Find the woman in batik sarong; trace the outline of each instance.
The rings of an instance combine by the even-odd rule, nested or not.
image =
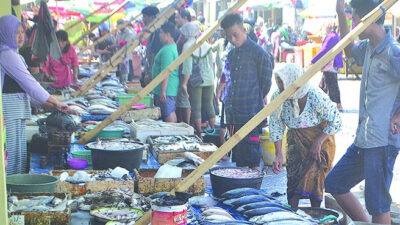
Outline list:
[[[324,185],[324,180],[331,169],[335,151],[335,145],[334,134],[340,130],[341,126],[341,121],[339,112],[336,106],[325,93],[307,83],[296,91],[284,104],[270,116],[270,140],[275,143],[276,154],[276,158],[273,164],[273,171],[277,174],[282,171],[282,164],[283,160],[282,151],[282,140],[286,127],[288,128],[287,139],[288,146],[287,159],[287,196],[289,204],[293,207],[297,207],[300,199],[310,199],[312,207],[319,207],[322,200]],[[272,95],[273,100],[303,74],[303,69],[299,66],[295,64],[286,64],[274,71],[274,75],[279,89]]]

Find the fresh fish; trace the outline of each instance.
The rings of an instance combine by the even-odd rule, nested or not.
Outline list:
[[[160,198],[168,194],[168,192],[158,192],[160,193],[156,193],[148,197],[150,197],[150,199],[155,199]]]
[[[209,208],[203,211],[202,214],[205,217],[213,215],[221,215],[229,217],[232,217],[233,220],[234,218],[225,210],[224,209],[217,207],[213,207]]]
[[[182,141],[184,141],[188,143],[190,142],[193,143],[199,143],[200,141],[199,139],[193,136],[190,136],[178,135],[176,136],[161,136],[153,139],[152,142],[156,144],[165,144],[174,143]]]
[[[75,105],[69,105],[69,108],[77,112],[82,115],[87,114],[88,114],[88,111],[85,110],[80,107],[79,107]]]
[[[245,211],[245,212],[242,214],[248,218],[255,217],[253,216],[258,216],[268,214],[273,212],[290,211],[285,209],[284,209],[280,207],[264,207],[262,208],[258,208]]]
[[[225,199],[229,199],[238,198],[249,195],[257,195],[262,194],[262,191],[252,188],[238,188],[236,189],[230,190],[226,192],[221,195],[221,198]]]
[[[242,213],[245,211],[253,209],[268,207],[279,207],[290,211],[291,209],[279,203],[267,201],[260,201],[262,202],[257,202],[244,205],[241,206],[236,209],[237,211]]]
[[[264,225],[316,225],[319,223],[315,222],[308,221],[294,220],[279,220],[281,221],[276,221],[272,222],[264,223]]]
[[[224,201],[224,205],[226,201],[228,204],[226,205],[230,205],[234,207],[235,208],[237,208],[243,205],[249,204],[250,203],[266,201],[271,201],[270,199],[265,196],[261,195],[248,195],[250,196],[245,196],[238,198],[233,201],[232,200],[228,200]]]
[[[254,223],[246,221],[238,220],[234,220],[236,221],[230,221],[218,222],[202,221],[199,223],[202,225],[245,225],[252,224],[250,225],[254,224]]]
[[[184,154],[185,158],[186,158],[194,162],[195,165],[198,166],[204,162],[204,159],[198,156],[193,153],[189,152],[185,152]]]
[[[39,206],[35,206],[27,208],[26,208],[20,211],[48,211],[53,208],[51,208],[51,207],[43,205],[37,205]],[[17,211],[19,211],[18,209]]]
[[[292,212],[282,211],[280,212],[274,212],[267,214],[253,217],[249,219],[250,222],[254,222],[258,224],[263,224],[277,221],[288,220],[297,220],[304,221],[306,220],[302,217]]]
[[[190,198],[189,199],[189,204],[192,205],[198,206],[203,208],[206,207],[211,207],[216,205],[217,203],[212,197],[208,196],[194,196]],[[229,213],[228,214],[229,216]]]
[[[66,210],[68,202],[68,197],[66,196],[64,200],[60,200],[62,201],[57,204],[55,204],[55,207],[49,210],[52,211],[57,211],[61,212]]]
[[[230,216],[218,215],[209,215],[211,216],[203,217],[203,220],[207,221],[216,222],[222,222],[235,220],[230,217],[232,216],[228,217]]]
[[[92,106],[88,107],[88,111],[92,114],[111,114],[115,112],[117,110],[103,105],[95,104],[97,105],[90,105]]]

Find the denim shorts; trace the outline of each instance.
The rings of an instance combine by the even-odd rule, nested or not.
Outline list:
[[[158,95],[154,95],[154,102],[155,106],[160,107],[162,116],[163,118],[168,116],[176,110],[176,97],[174,96],[166,96],[166,100],[165,102],[161,102],[160,100],[160,96]]]
[[[389,212],[392,200],[389,191],[393,176],[393,169],[399,150],[393,146],[388,146],[364,149],[357,147],[354,144],[350,146],[345,154],[331,171],[328,175],[325,181],[325,191],[332,194],[343,194],[348,193],[350,189],[365,179],[365,202],[368,213],[374,216]]]

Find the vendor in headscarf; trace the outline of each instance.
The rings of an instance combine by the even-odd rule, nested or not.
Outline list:
[[[58,101],[42,88],[40,84],[34,79],[27,69],[27,66],[18,52],[18,48],[24,44],[25,36],[22,24],[17,17],[11,15],[7,15],[0,18],[0,62],[2,86],[2,96],[3,112],[6,128],[6,132],[8,155],[8,164],[7,173],[10,174],[22,173],[26,172],[27,158],[25,120],[31,118],[30,100],[40,105],[63,111],[75,112],[69,109],[67,105]]]
[[[329,98],[326,94],[307,83],[299,89],[287,100],[283,103],[281,107],[272,114],[270,118],[270,140],[275,143],[276,154],[276,158],[273,164],[273,171],[277,174],[282,171],[282,164],[283,160],[282,151],[282,141],[286,127],[288,127],[287,144],[288,142],[287,163],[287,195],[288,201],[291,206],[296,208],[300,199],[306,198],[310,199],[312,207],[319,207],[322,200],[325,179],[332,167],[335,151],[335,143],[334,134],[340,130],[341,126],[341,120],[339,112],[336,106]],[[277,84],[279,88],[272,96],[272,100],[295,82],[303,73],[303,69],[298,64],[285,64],[281,68],[277,68],[274,73]]]
[[[101,56],[101,62],[105,62],[111,58],[113,53],[113,49],[115,46],[115,41],[113,37],[111,36],[110,36],[104,40],[96,45],[95,48],[96,53],[100,54]],[[99,32],[101,37],[105,36],[106,35],[110,32],[110,27],[107,23],[103,23],[99,28]]]

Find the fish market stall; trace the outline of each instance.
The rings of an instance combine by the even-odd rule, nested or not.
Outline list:
[[[137,193],[145,195],[149,195],[154,194],[160,192],[168,192],[170,191],[189,174],[194,170],[183,169],[180,178],[168,178],[156,177],[157,169],[140,169],[139,171],[135,170],[134,172],[137,189]],[[199,195],[204,194],[206,187],[206,181],[204,177],[198,179],[195,184],[190,187],[187,192],[192,194]]]
[[[37,225],[40,224],[63,225],[70,224],[71,210],[67,203],[70,199],[70,196],[67,194],[55,193],[47,193],[15,194],[11,193],[11,194],[8,198],[8,207],[9,217],[13,224]]]
[[[120,170],[125,170],[121,168],[117,168],[113,170],[101,170],[103,171],[95,170],[78,171],[76,170],[58,170],[50,171],[50,174],[54,176],[60,177],[60,182],[56,186],[56,193],[70,193],[74,196],[86,194],[88,192],[99,192],[117,188],[125,189],[129,191],[134,191],[134,181],[131,176],[130,178],[129,171],[125,177],[124,175],[127,173],[121,172],[123,173],[122,177]]]

